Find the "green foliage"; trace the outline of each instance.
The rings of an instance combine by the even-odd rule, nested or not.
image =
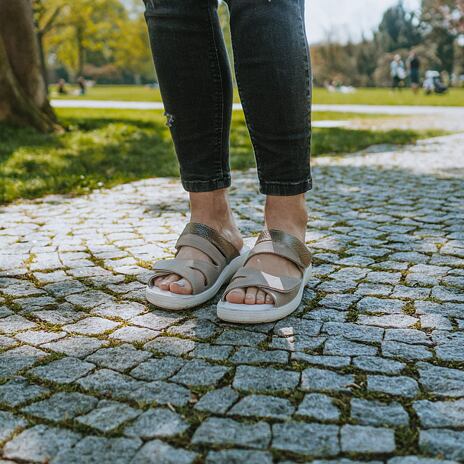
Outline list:
[[[145,22],[141,9],[135,6],[130,10],[124,6],[120,0],[75,0],[71,2],[64,0],[34,0],[36,7],[36,22],[38,31],[41,23],[46,23],[48,17],[52,16],[54,11],[59,8],[60,13],[52,31],[46,36],[44,44],[48,56],[53,56],[58,63],[65,68],[72,80],[84,73],[87,77],[104,79],[109,77],[119,79],[126,74],[132,74],[137,82],[142,77],[153,80],[154,72]]]

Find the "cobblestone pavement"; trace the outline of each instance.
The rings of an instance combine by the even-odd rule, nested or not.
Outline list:
[[[314,167],[315,189],[308,197],[312,218],[307,237],[315,259],[314,276],[295,315],[277,323],[253,326],[234,326],[217,321],[213,302],[193,311],[169,314],[144,302],[144,287],[152,261],[169,255],[187,214],[184,196],[177,181],[162,178],[138,182],[76,198],[48,197],[35,202],[15,204],[1,209],[0,246],[0,441],[4,462],[56,463],[289,463],[293,462],[344,463],[432,464],[464,461],[464,134],[424,142],[398,152],[319,159]],[[262,200],[256,193],[255,176],[253,172],[236,176],[232,202],[246,236],[256,235],[261,228]]]

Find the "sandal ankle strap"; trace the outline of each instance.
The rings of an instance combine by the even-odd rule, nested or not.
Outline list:
[[[253,255],[269,252],[272,252],[288,259],[293,262],[302,270],[308,267],[311,263],[311,253],[303,242],[296,237],[283,231],[275,229],[263,230],[258,237],[252,252]]]
[[[217,249],[223,255],[227,262],[229,262],[241,254],[240,253],[233,244],[223,237],[214,229],[204,224],[198,223],[188,223],[179,237],[175,246],[177,250],[182,246],[189,246],[188,240],[188,236],[198,236],[204,238]]]

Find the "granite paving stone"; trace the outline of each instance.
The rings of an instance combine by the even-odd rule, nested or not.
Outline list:
[[[257,417],[279,419],[288,419],[293,413],[295,409],[287,399],[269,396],[259,395],[251,395],[242,399],[229,410],[228,414],[234,416],[232,415],[247,417]]]
[[[215,418],[209,418],[200,425],[196,430],[192,439],[192,444],[215,445],[222,444],[240,446],[250,448],[265,449],[269,446],[271,439],[271,430],[270,425],[262,421],[251,424],[243,423],[231,419]]]
[[[416,364],[419,374],[419,382],[425,391],[437,395],[449,397],[464,397],[464,370],[442,367],[420,362]]]
[[[161,337],[161,336],[149,342],[144,345],[144,349],[147,350],[160,353],[177,356],[191,352],[196,346],[196,342],[189,340],[179,338],[171,337]]]
[[[0,385],[0,404],[4,404],[13,408],[25,403],[35,400],[37,400],[47,395],[50,391],[48,388],[31,383],[23,377],[17,377],[5,383]]]
[[[130,372],[131,376],[141,380],[151,381],[164,380],[172,376],[180,370],[185,365],[185,361],[180,358],[170,356],[166,356],[162,358],[150,359],[140,363],[137,367],[133,368]]]
[[[28,462],[47,463],[51,461],[59,453],[72,447],[80,438],[80,434],[68,430],[42,425],[37,425],[33,427],[25,430],[15,437],[5,445],[3,452],[4,457]]]
[[[194,357],[216,361],[223,361],[229,357],[233,350],[232,346],[219,345],[215,345],[204,343],[198,344],[190,355]]]
[[[340,415],[340,410],[334,403],[333,399],[326,395],[314,393],[305,395],[297,410],[298,415],[312,418],[323,421],[335,421],[339,419]]]
[[[418,456],[402,456],[398,457],[392,458],[388,460],[388,464],[457,464],[456,461],[447,460],[439,458],[430,458]]]
[[[428,430],[421,430],[419,438],[419,446],[421,451],[430,455],[435,456],[439,455],[445,458],[461,462],[464,460],[464,432],[445,429],[430,429]]]
[[[267,351],[261,350],[251,347],[240,347],[230,358],[230,362],[238,364],[287,364],[289,357],[289,353],[285,351],[281,351],[277,350]]]
[[[79,358],[83,358],[94,352],[104,344],[103,341],[95,338],[78,336],[70,336],[63,339],[42,345],[41,347],[59,353]]]
[[[208,386],[215,385],[228,373],[229,369],[228,367],[211,364],[202,360],[191,360],[184,364],[181,368],[171,379],[171,381],[189,386]]]
[[[158,409],[152,409],[148,410],[142,414],[131,424],[126,427],[124,431],[125,435],[132,437],[139,437],[144,439],[164,437],[172,437],[181,434],[190,426],[184,421],[180,415],[168,409],[160,408]]]
[[[95,368],[94,364],[80,360],[81,359],[70,357],[66,357],[45,365],[39,366],[30,370],[29,373],[38,378],[48,380],[46,381],[62,384],[69,384],[84,376],[90,372]]]
[[[460,400],[452,401],[436,401],[434,402],[425,400],[421,401],[417,401],[413,403],[414,409],[419,418],[421,425],[425,428],[454,427],[464,427],[464,399]]]
[[[420,345],[414,345],[407,343],[402,343],[398,341],[392,342],[386,342],[382,343],[381,347],[382,355],[387,358],[389,357],[402,359],[407,360],[425,360],[429,359],[433,356],[431,351],[425,347]]]
[[[355,381],[353,374],[339,374],[333,371],[313,368],[307,368],[302,373],[302,382],[301,387],[303,391],[321,391],[326,392],[337,391],[348,392]]]
[[[368,372],[390,374],[398,374],[406,367],[405,363],[398,361],[379,357],[367,356],[361,356],[353,358],[353,365],[357,368],[363,371]]]
[[[322,366],[337,368],[345,367],[349,366],[351,362],[351,358],[346,356],[335,356],[313,355],[309,354],[300,352],[296,352],[291,354],[291,359],[295,361],[300,361],[311,364]]]
[[[341,338],[334,337],[330,338],[325,342],[323,351],[324,355],[330,355],[341,356],[345,355],[350,356],[375,356],[378,351],[377,347],[361,343],[351,341]]]
[[[173,383],[161,381],[152,381],[154,382],[143,383],[145,382],[139,383],[139,387],[135,386],[133,390],[129,391],[122,389],[120,393],[116,391],[116,397],[124,399],[130,399],[138,403],[146,404],[150,404],[154,403],[159,404],[166,405],[185,406],[191,399],[192,395],[189,389],[183,386]]]
[[[96,391],[102,394],[114,397],[124,397],[142,386],[142,382],[134,379],[128,376],[109,369],[99,369],[86,376],[81,378],[76,381],[84,390],[91,391]]]
[[[417,395],[419,390],[417,382],[412,378],[404,376],[399,376],[395,377],[375,375],[369,375],[367,381],[367,389],[370,391],[388,394],[391,395],[405,397],[409,398]]]
[[[270,368],[262,368],[247,366],[237,366],[236,373],[233,382],[233,387],[240,390],[249,391],[266,392],[291,390],[299,384],[300,377],[300,373],[285,370]]]
[[[62,327],[65,331],[82,335],[99,335],[104,333],[117,327],[119,324],[113,321],[99,317],[88,317],[73,324],[66,325]]]
[[[28,422],[26,420],[11,413],[10,412],[0,411],[0,442],[3,442],[12,437],[16,433],[27,426]]]
[[[367,426],[344,425],[341,429],[340,436],[341,447],[343,451],[348,452],[364,453],[375,454],[390,453],[394,451],[396,447],[394,431],[390,429]]]
[[[78,415],[85,414],[93,409],[98,402],[96,398],[76,392],[61,392],[53,395],[50,398],[34,403],[22,408],[21,411],[32,416],[54,422],[66,421],[73,418]]]
[[[73,448],[61,450],[52,461],[53,464],[79,464],[84,462],[106,464],[124,464],[132,461],[131,459],[142,444],[141,440],[137,439],[119,438],[108,438],[93,436],[88,436],[80,440]]]
[[[212,451],[209,452],[206,458],[206,464],[239,464],[243,463],[252,464],[272,464],[272,454],[268,452],[237,449],[230,449],[232,450]]]
[[[194,452],[176,448],[160,440],[156,439],[147,442],[142,446],[131,461],[131,464],[192,464],[196,459],[198,455]]]
[[[229,409],[237,400],[239,398],[239,394],[236,391],[229,387],[225,387],[219,389],[213,390],[208,392],[196,403],[194,408],[197,410],[202,411],[218,414],[225,414]]]
[[[144,351],[135,349],[132,345],[122,345],[114,348],[103,348],[95,352],[86,358],[87,361],[101,367],[110,368],[119,371],[124,371],[134,367],[151,357],[151,354]]]
[[[0,378],[8,378],[17,374],[21,371],[32,366],[37,362],[47,357],[47,353],[41,350],[31,346],[23,345],[1,353],[0,360]]]
[[[357,398],[353,398],[351,401],[351,417],[357,424],[375,426],[407,426],[409,423],[409,417],[403,406],[399,402],[383,403],[379,401],[369,400],[365,400]]]
[[[256,346],[267,338],[265,334],[255,333],[243,330],[231,329],[223,332],[217,339],[216,343],[220,344],[238,346]]]
[[[405,302],[400,300],[394,299],[390,299],[371,297],[365,297],[357,303],[357,307],[361,313],[382,314],[401,314],[402,310],[405,306]]]
[[[139,416],[142,412],[123,403],[109,400],[103,400],[98,403],[98,407],[85,414],[77,418],[76,421],[87,426],[104,433],[108,433],[117,428],[124,423]]]
[[[304,455],[308,455],[317,457],[324,456],[328,457],[337,455],[340,450],[338,435],[339,433],[339,427],[334,425],[329,425],[313,424],[295,421],[282,424],[274,424],[272,428],[273,434],[272,448]]]

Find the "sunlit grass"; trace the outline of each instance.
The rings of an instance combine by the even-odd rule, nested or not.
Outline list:
[[[377,105],[401,105],[464,106],[464,88],[452,89],[446,95],[426,95],[421,91],[416,95],[409,89],[404,89],[400,91],[393,91],[387,88],[361,88],[350,94],[333,93],[321,88],[313,88],[313,104],[354,104]],[[60,97],[56,92],[56,86],[51,86],[51,98],[79,99],[136,101],[161,101],[160,90],[142,86],[115,85],[111,86],[98,85],[89,88],[85,96],[77,96],[72,94],[77,90],[73,85],[68,87],[70,94]],[[234,101],[239,102],[238,91],[234,90]]]
[[[101,187],[108,187],[144,178],[166,176],[178,176],[178,167],[169,131],[165,124],[165,120],[161,111],[105,110],[60,109],[58,114],[62,123],[67,129],[63,134],[45,135],[29,129],[0,125],[0,203],[7,203],[20,198],[35,198],[46,194],[59,193],[82,194]],[[363,149],[373,144],[398,144],[413,143],[419,138],[441,134],[437,131],[422,132],[397,130],[377,132],[366,130],[334,129],[314,129],[312,155],[349,153]],[[251,144],[242,112],[234,112],[231,140],[231,165],[233,169],[247,169],[255,165]]]

